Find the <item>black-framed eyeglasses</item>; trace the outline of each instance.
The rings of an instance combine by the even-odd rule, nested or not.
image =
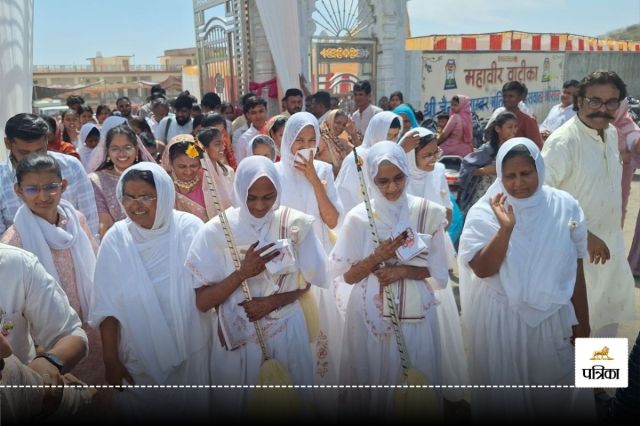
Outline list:
[[[616,98],[611,99],[604,101],[597,97],[587,98],[586,96],[584,99],[586,100],[589,107],[593,109],[598,109],[605,105],[605,108],[610,111],[614,111],[618,109],[620,105],[620,100]]]

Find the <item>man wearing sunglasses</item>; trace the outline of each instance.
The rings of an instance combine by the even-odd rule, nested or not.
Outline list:
[[[576,115],[551,134],[545,143],[542,152],[545,164],[545,183],[568,192],[578,200],[584,212],[588,226],[587,250],[589,259],[584,261],[584,271],[587,287],[589,317],[592,337],[616,337],[619,322],[634,319],[634,281],[626,256],[621,225],[621,211],[622,207],[621,184],[622,168],[619,157],[617,132],[611,123],[621,102],[626,96],[626,85],[614,71],[596,71],[584,78],[580,83],[574,96],[574,108],[578,111]]]
[[[47,140],[48,125],[43,119],[34,114],[20,113],[10,118],[5,125],[5,135],[4,142],[9,155],[5,164],[0,164],[0,236],[12,224],[16,212],[22,202],[13,189],[15,181],[15,165],[24,157],[32,153],[47,153]],[[94,235],[98,233],[98,219],[96,203],[93,188],[80,161],[71,156],[54,152],[48,152],[59,163],[63,177],[68,183],[68,187],[62,196],[85,215],[88,224]]]

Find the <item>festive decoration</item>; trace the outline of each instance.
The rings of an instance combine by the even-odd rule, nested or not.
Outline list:
[[[277,82],[277,78],[275,77],[270,80],[260,83],[255,82],[253,81],[249,82],[249,87],[250,91],[255,92],[257,95],[262,97],[263,88],[268,88],[268,96],[271,98],[277,98],[278,96]]]

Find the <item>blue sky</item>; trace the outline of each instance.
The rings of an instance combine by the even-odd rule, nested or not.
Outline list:
[[[86,65],[86,58],[94,57],[99,50],[104,56],[117,55],[134,55],[133,64],[156,64],[165,49],[189,47],[195,46],[192,6],[192,0],[34,0],[34,63],[40,65],[69,64]],[[563,32],[595,36],[640,22],[640,0],[410,0],[408,4],[412,35],[477,33],[516,30],[534,32]]]

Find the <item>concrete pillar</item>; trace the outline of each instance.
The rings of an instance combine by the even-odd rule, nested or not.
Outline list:
[[[251,59],[253,66],[253,74],[248,80],[259,83],[270,80],[276,76],[276,71],[267,40],[257,7],[255,2],[249,2],[249,16],[251,44]],[[270,116],[277,114],[281,111],[279,98],[268,98],[268,89],[264,88],[262,92],[262,97],[267,101],[268,107],[267,109]]]
[[[376,99],[371,99],[375,104],[381,96],[388,96],[392,91],[399,90],[405,92],[407,88],[405,81],[405,60],[406,19],[407,13],[406,0],[397,1],[371,0],[376,21],[373,31],[378,43],[377,49],[378,53],[377,62],[376,90],[375,91]]]

